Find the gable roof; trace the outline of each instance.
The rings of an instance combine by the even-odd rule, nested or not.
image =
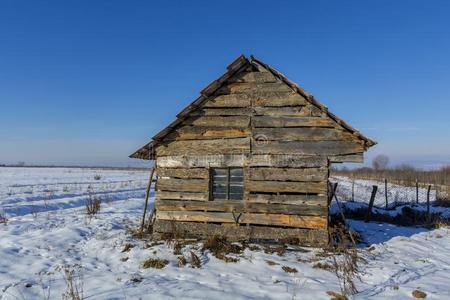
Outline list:
[[[200,91],[200,96],[176,115],[177,119],[171,123],[153,137],[151,141],[146,144],[133,153],[128,157],[150,160],[155,159],[154,154],[154,149],[162,140],[188,117],[190,113],[201,106],[205,102],[232,77],[250,65],[259,69],[263,69],[271,73],[277,78],[286,84],[296,92],[302,96],[310,103],[326,113],[328,117],[332,119],[346,130],[353,134],[357,138],[363,141],[367,148],[376,144],[376,142],[366,137],[339,117],[329,112],[327,107],[315,99],[314,96],[304,90],[295,83],[289,80],[287,77],[270,66],[252,56],[248,59],[243,55],[241,55],[231,63],[224,74],[217,79],[213,81]]]

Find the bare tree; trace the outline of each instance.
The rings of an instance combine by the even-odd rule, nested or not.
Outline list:
[[[381,170],[386,169],[389,162],[389,160],[388,156],[381,154],[379,155],[378,155],[372,160],[372,164],[373,168],[377,170]]]

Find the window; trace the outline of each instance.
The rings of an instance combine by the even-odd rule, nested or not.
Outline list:
[[[243,168],[214,168],[211,172],[212,187],[211,200],[243,200]]]

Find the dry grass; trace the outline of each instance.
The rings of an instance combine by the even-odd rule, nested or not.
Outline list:
[[[150,268],[161,269],[168,265],[169,261],[164,259],[150,258],[145,261],[144,260],[143,267],[145,269]]]
[[[132,244],[129,243],[125,244],[125,245],[122,251],[121,252],[123,253],[128,252],[135,246]]]
[[[178,267],[184,267],[187,263],[187,261],[185,257],[183,256],[179,256],[178,259]]]
[[[62,299],[67,300],[81,300],[85,299],[83,295],[83,277],[81,271],[81,266],[66,266],[61,269],[64,279],[66,286],[66,291],[62,295]]]
[[[8,221],[8,219],[6,215],[6,213],[3,209],[1,212],[0,210],[0,224],[2,224],[7,225]]]
[[[425,292],[418,290],[414,290],[412,293],[412,295],[414,298],[423,299],[427,297],[427,294]]]
[[[264,248],[264,252],[267,254],[271,254],[275,253],[279,256],[283,256],[286,252],[287,250],[287,246],[283,244],[282,245],[272,246],[267,246]]]
[[[331,255],[332,261],[331,265],[339,283],[342,295],[346,296],[353,295],[358,292],[355,285],[354,280],[359,279],[358,258],[356,247],[351,238],[355,239],[355,237],[351,236],[345,226],[341,225],[336,225],[330,229],[330,245],[329,252]]]
[[[341,294],[336,292],[331,291],[327,291],[327,293],[330,297],[331,295],[331,300],[348,300],[347,296]]]
[[[191,258],[191,267],[194,268],[200,268],[201,266],[201,261],[199,257],[192,251],[190,252]]]
[[[236,262],[240,260],[237,258],[227,256],[230,254],[240,254],[244,251],[245,247],[237,244],[229,242],[226,237],[218,236],[211,236],[204,242],[202,250],[203,251],[209,250],[212,254],[214,256],[219,259],[223,260],[226,262]]]
[[[288,266],[283,266],[282,269],[284,271],[287,273],[296,273],[299,271],[295,268],[292,268]]]

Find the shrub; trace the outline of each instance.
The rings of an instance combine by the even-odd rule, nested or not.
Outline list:
[[[97,174],[95,175],[94,176],[94,180],[98,180],[97,181],[101,179],[101,176]]]
[[[87,215],[92,216],[96,214],[100,211],[101,204],[102,200],[91,191],[89,191],[89,195],[87,199],[85,204],[86,210]]]
[[[148,268],[152,268],[161,269],[165,267],[169,262],[168,260],[162,259],[158,259],[150,258],[143,262],[143,268],[147,269]]]

